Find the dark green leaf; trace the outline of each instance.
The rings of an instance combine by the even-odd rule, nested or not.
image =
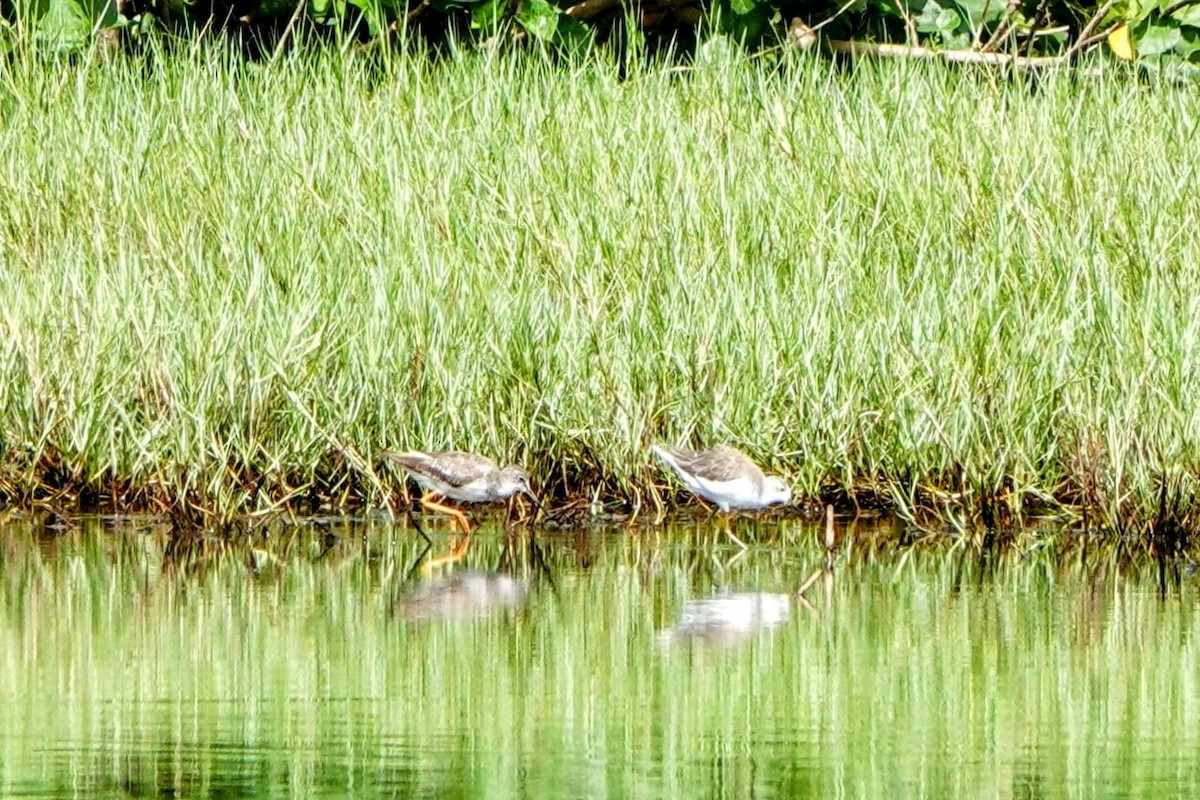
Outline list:
[[[1200,28],[1200,1],[1176,9],[1170,16],[1181,25],[1185,25],[1197,28]]]
[[[377,36],[386,29],[387,25],[396,18],[395,8],[391,3],[378,0],[347,0],[348,4],[357,8],[361,11],[363,18],[367,23],[369,35],[373,37]]]
[[[978,28],[986,24],[997,21],[1004,15],[1007,3],[1000,0],[955,0],[954,4],[969,27]]]
[[[1148,24],[1145,29],[1135,40],[1138,54],[1144,57],[1159,55],[1168,52],[1181,42],[1182,34],[1178,26],[1169,24],[1161,23],[1157,24]]]
[[[935,20],[938,32],[945,34],[951,34],[957,30],[961,25],[963,21],[959,13],[952,9],[946,8],[941,11]]]
[[[753,43],[759,41],[769,25],[772,9],[769,5],[756,5],[745,13],[734,13],[731,7],[728,12],[721,15],[719,28],[730,36],[734,41],[744,43]]]
[[[491,30],[497,27],[501,21],[506,10],[508,0],[483,0],[472,7],[470,28],[477,30]]]
[[[556,33],[555,41],[564,48],[568,53],[581,54],[589,50],[593,42],[593,32],[591,28],[578,20],[564,14],[559,17]]]
[[[547,42],[552,41],[558,26],[560,11],[546,0],[523,0],[521,8],[516,16],[518,22],[526,32],[535,38]]]
[[[332,19],[341,20],[346,16],[347,0],[313,0],[310,12],[313,19],[320,20],[327,20]]]
[[[53,50],[62,51],[78,49],[84,46],[93,28],[93,20],[85,10],[80,0],[49,0],[44,14],[37,20],[35,37],[43,45]]]
[[[908,7],[901,2],[894,0],[869,0],[869,7],[879,11],[888,16],[900,18],[906,18]],[[867,8],[867,4],[856,3],[851,11],[861,12]],[[914,10],[918,7],[914,4],[910,7]],[[860,5],[864,7],[859,8]]]
[[[1130,0],[1128,12],[1125,18],[1130,24],[1143,21],[1153,14],[1159,11],[1159,0]]]
[[[915,20],[918,31],[924,33],[946,33],[951,32],[957,28],[961,20],[956,10],[944,7],[935,0],[928,0]]]
[[[1186,60],[1193,62],[1200,61],[1200,32],[1194,29],[1188,28],[1182,30],[1182,41],[1174,48],[1174,52],[1178,54]]]

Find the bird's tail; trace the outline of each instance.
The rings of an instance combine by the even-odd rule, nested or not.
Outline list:
[[[661,460],[675,471],[679,471],[679,466],[676,453],[673,449],[666,445],[652,444],[650,450]]]
[[[394,451],[386,450],[380,452],[380,457],[385,460],[396,462],[405,467],[414,467],[425,463],[429,459],[426,454],[414,451]]]

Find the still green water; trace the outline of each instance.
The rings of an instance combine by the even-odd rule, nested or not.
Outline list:
[[[1020,798],[1191,797],[1200,795],[1200,618],[1195,614],[1198,583],[1185,576],[1162,595],[1155,570],[1119,563],[1100,548],[1064,544],[988,557],[948,542],[899,547],[891,530],[855,532],[856,547],[841,546],[835,570],[797,600],[792,593],[823,562],[815,528],[793,522],[740,529],[759,544],[736,560],[727,540],[698,524],[601,532],[541,533],[536,544],[485,527],[460,563],[413,570],[423,548],[411,530],[348,520],[283,529],[232,544],[190,536],[183,546],[153,522],[86,520],[71,529],[49,530],[21,522],[0,528],[0,797],[384,797],[575,798],[1016,797]],[[433,556],[446,553],[450,542],[435,537]]]

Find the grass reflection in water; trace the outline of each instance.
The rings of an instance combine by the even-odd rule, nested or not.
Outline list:
[[[1163,596],[1153,565],[1066,534],[1042,538],[1042,546],[985,553],[940,537],[901,546],[891,530],[840,530],[834,568],[800,598],[795,591],[826,558],[818,528],[791,522],[742,529],[764,543],[739,557],[720,531],[686,520],[671,529],[507,535],[485,524],[461,563],[426,572],[422,547],[411,531],[372,522],[330,520],[233,541],[199,536],[172,538],[154,522],[87,520],[61,532],[10,523],[0,542],[0,795],[249,797],[304,796],[620,797],[633,796],[794,797],[812,795],[939,797],[1187,796],[1200,789],[1196,584],[1184,572]]]

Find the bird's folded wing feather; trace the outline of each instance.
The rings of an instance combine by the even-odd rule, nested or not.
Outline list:
[[[719,446],[708,450],[695,452],[677,450],[671,449],[671,453],[682,468],[695,476],[711,481],[729,481],[744,477],[756,478],[762,471],[747,457],[736,449],[726,446]]]
[[[430,455],[426,460],[411,464],[400,461],[403,465],[454,486],[462,486],[487,476],[498,468],[490,459],[470,453],[448,452]]]

